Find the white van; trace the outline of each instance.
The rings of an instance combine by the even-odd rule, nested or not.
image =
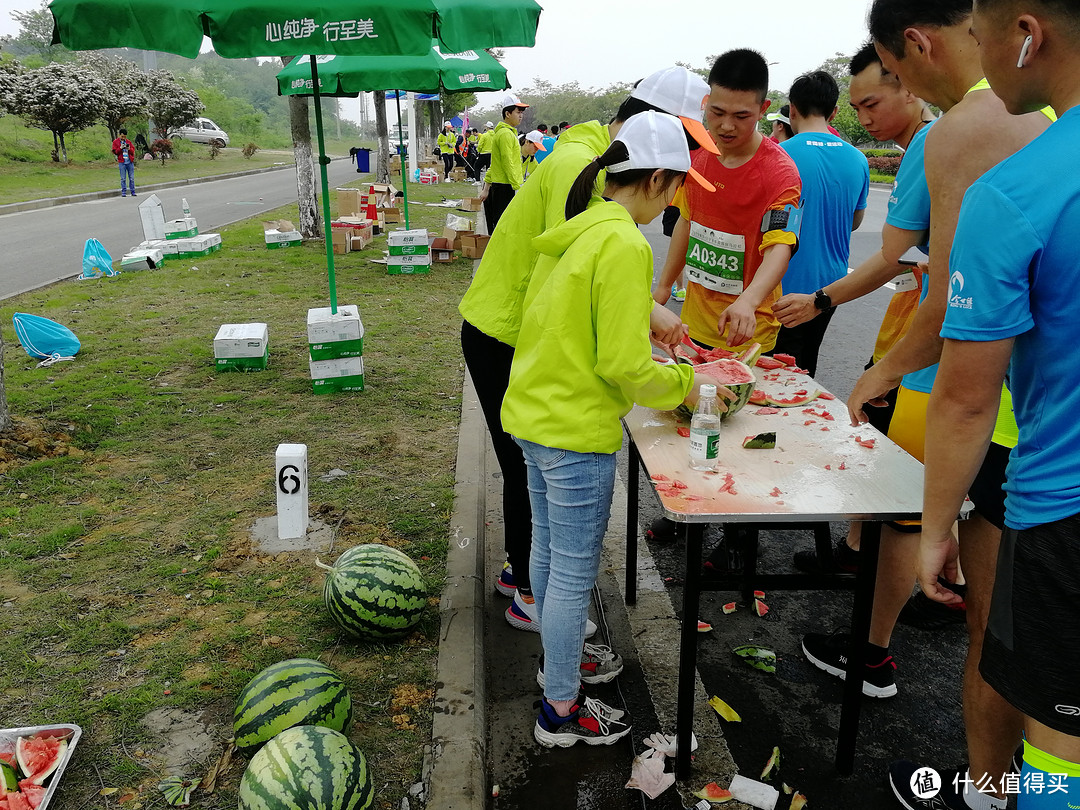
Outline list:
[[[217,126],[211,119],[200,117],[185,125],[169,132],[169,139],[182,138],[197,143],[214,144],[224,147],[229,145],[229,135]]]

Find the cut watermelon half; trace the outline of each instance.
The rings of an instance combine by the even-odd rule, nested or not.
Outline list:
[[[51,736],[42,737],[19,737],[16,744],[16,756],[20,769],[25,776],[25,780],[34,785],[40,785],[58,768],[66,753],[69,741]]]

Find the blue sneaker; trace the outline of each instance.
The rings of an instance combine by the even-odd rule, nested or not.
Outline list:
[[[531,604],[525,602],[520,593],[515,593],[513,602],[504,614],[508,623],[516,629],[539,633],[541,629],[537,606],[535,602]],[[590,638],[597,632],[597,625],[588,619],[586,623],[585,637]]]
[[[512,568],[509,562],[504,562],[503,568],[495,584],[495,588],[497,592],[506,597],[513,598],[517,592],[517,587]]]
[[[595,699],[586,698],[583,702],[579,702],[568,717],[559,717],[547,701],[542,699],[534,730],[534,738],[544,747],[569,747],[581,741],[589,745],[611,745],[630,732],[632,726],[610,717],[611,707]]]
[[[596,645],[585,643],[583,649],[579,669],[581,683],[591,685],[610,682],[622,672],[624,667],[622,658],[605,645]],[[545,684],[544,667],[544,655],[541,654],[536,680],[539,686],[543,688]]]

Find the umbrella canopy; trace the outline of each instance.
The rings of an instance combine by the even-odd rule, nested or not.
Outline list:
[[[429,41],[429,52],[422,56],[316,56],[321,96],[355,96],[362,92],[392,88],[433,93],[441,90],[499,90],[507,88],[506,69],[495,58],[483,50],[458,53],[444,53],[436,41]],[[300,57],[277,73],[278,89],[280,95],[311,94],[313,86],[309,57]]]
[[[290,56],[298,54],[423,55],[429,51],[433,35],[449,53],[475,48],[533,46],[541,7],[533,0],[314,0],[299,5],[293,0],[52,0],[49,7],[54,19],[53,43],[77,50],[129,47],[168,52],[191,58],[198,56],[205,36],[211,38],[215,51],[223,57]]]

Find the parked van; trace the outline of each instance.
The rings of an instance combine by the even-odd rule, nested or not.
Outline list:
[[[200,117],[185,125],[169,132],[169,139],[180,138],[189,140],[195,143],[216,144],[222,147],[229,146],[229,135],[217,126],[211,119]]]

